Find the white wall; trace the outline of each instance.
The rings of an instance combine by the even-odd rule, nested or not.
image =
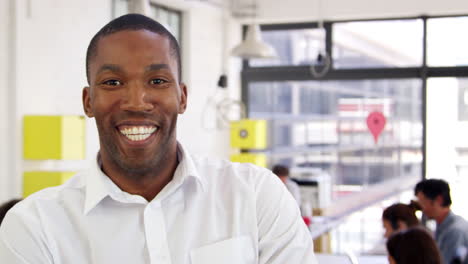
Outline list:
[[[0,121],[1,119],[0,126],[0,201],[4,200],[8,198],[8,185],[10,169],[8,156],[11,145],[9,143],[9,128],[10,130],[9,122],[10,118],[9,113],[9,84],[9,64],[10,60],[9,51],[9,43],[11,30],[10,21],[10,6],[9,1],[0,1]]]
[[[220,1],[212,2],[177,0],[151,0],[155,3],[183,12],[183,35],[181,40],[183,72],[183,81],[188,85],[188,107],[186,112],[179,117],[177,133],[179,141],[193,154],[217,157],[228,159],[231,150],[229,146],[229,129],[225,126],[216,128],[218,124],[216,116],[211,105],[206,109],[208,99],[216,92],[218,79],[221,74],[228,74],[229,87],[224,92],[224,97],[236,100],[240,99],[240,77],[241,63],[240,59],[229,56],[229,52],[241,39],[241,27],[239,22],[231,17],[227,6],[222,6]],[[219,102],[223,97],[223,91],[219,91],[215,102]],[[205,116],[206,127],[201,124],[202,116]]]
[[[371,18],[380,18],[412,16],[417,16],[425,14],[430,15],[468,14],[468,1],[464,0],[447,0],[443,1],[437,0],[395,0],[391,1],[385,0],[292,0],[288,1],[274,0],[257,0],[259,7],[259,19],[266,21],[313,21],[317,19],[318,14],[317,10],[320,9],[320,17],[331,20]],[[240,0],[246,3],[252,2],[249,0]]]
[[[11,171],[0,173],[0,186],[6,189],[5,197],[0,197],[2,199],[20,196],[23,171],[38,169],[69,170],[76,170],[84,167],[87,161],[22,161],[22,119],[24,115],[33,114],[66,115],[64,114],[83,115],[81,103],[81,90],[86,85],[85,72],[85,53],[87,45],[94,33],[109,20],[111,16],[110,1],[97,1],[91,0],[69,1],[43,0],[39,1],[17,0],[8,2],[14,5],[14,12],[10,13],[16,28],[11,27],[14,45],[8,48],[6,53],[13,57],[12,62],[8,66],[13,69],[9,72],[0,66],[0,74],[12,74],[13,78],[8,88],[10,92],[9,97],[11,108],[8,114],[13,119],[7,130],[10,135],[7,139],[14,146],[7,151],[12,160]],[[95,153],[97,149],[97,132],[90,128],[87,137],[87,147],[88,153]],[[93,123],[90,119],[89,126],[93,128]],[[9,1],[1,1],[2,5]],[[5,16],[0,15],[1,19]]]
[[[214,106],[210,105],[206,110],[207,99],[216,92],[218,79],[221,74],[225,73],[229,74],[229,86],[225,96],[237,100],[240,96],[239,78],[240,74],[240,59],[229,57],[229,51],[240,39],[240,25],[227,16],[222,8],[206,4],[196,4],[184,12],[184,35],[182,39],[184,75],[184,80],[188,85],[189,90],[187,111],[184,115],[180,116],[178,128],[178,138],[192,153],[218,157],[228,159],[230,150],[229,143],[229,131],[226,127],[222,129],[207,129],[201,125],[202,116],[206,116],[208,127],[216,127],[216,116],[208,116],[208,111],[212,111]]]

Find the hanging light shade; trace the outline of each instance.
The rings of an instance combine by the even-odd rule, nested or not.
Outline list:
[[[134,0],[131,2],[129,2],[133,5],[130,5],[130,11],[133,13],[138,13],[147,16],[151,17],[152,13],[151,11],[150,0]]]
[[[248,26],[247,31],[246,37],[244,41],[232,49],[231,55],[236,56],[246,59],[257,58],[276,58],[277,56],[275,49],[270,45],[264,42],[261,37],[260,28],[258,24],[254,23]]]

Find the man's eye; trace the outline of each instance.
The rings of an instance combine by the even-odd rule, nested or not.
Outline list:
[[[111,86],[115,86],[122,85],[122,82],[118,80],[106,80],[108,81],[104,81],[103,84]]]
[[[166,81],[162,79],[157,78],[155,79],[150,80],[150,84],[155,85],[157,85],[164,84]]]

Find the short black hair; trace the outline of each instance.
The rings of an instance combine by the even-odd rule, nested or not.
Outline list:
[[[171,50],[177,61],[179,83],[181,79],[181,54],[178,42],[174,36],[162,25],[156,21],[150,18],[140,14],[128,14],[119,17],[111,21],[98,31],[91,40],[88,46],[86,56],[86,76],[89,85],[90,83],[90,77],[89,68],[90,62],[97,54],[97,48],[99,40],[104,37],[121,31],[129,30],[134,31],[143,30],[147,30],[165,37],[169,39]]]
[[[442,206],[449,207],[452,203],[450,195],[450,189],[449,184],[445,181],[441,179],[428,179],[420,182],[416,185],[414,191],[415,195],[416,195],[420,192],[421,192],[427,197],[431,200],[435,200],[440,194],[442,196],[443,200]]]
[[[278,176],[289,176],[289,168],[285,166],[281,165],[275,165],[272,170],[272,172]]]

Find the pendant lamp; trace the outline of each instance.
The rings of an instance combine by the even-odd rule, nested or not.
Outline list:
[[[277,56],[275,49],[270,45],[263,41],[261,37],[260,27],[257,23],[253,23],[248,26],[246,36],[244,41],[232,49],[231,53],[232,55],[246,59],[257,58],[276,58]]]

